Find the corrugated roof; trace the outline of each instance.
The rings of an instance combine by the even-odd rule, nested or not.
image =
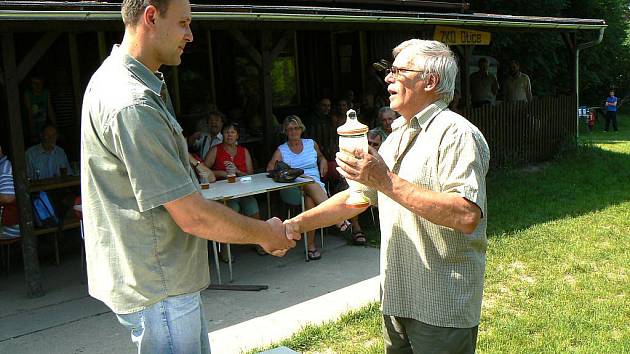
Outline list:
[[[257,0],[253,1],[231,0],[213,0],[212,5],[239,5],[248,4],[282,6],[301,6],[306,5],[310,6],[333,7],[358,7],[376,9],[448,9],[458,11],[464,11],[470,8],[469,2],[453,0],[449,1],[405,0]],[[83,6],[120,6],[121,0],[70,1],[48,0],[38,0],[6,1],[2,1],[7,6],[24,8],[35,7],[42,3],[48,6],[74,6],[79,3]],[[205,2],[193,1],[190,2],[202,4]]]
[[[197,20],[218,21],[312,22],[343,23],[372,23],[376,22],[385,24],[394,23],[421,24],[446,24],[470,26],[571,30],[591,30],[606,27],[606,21],[599,19],[590,19],[520,16],[477,13],[442,13],[421,11],[380,9],[361,7],[353,2],[351,7],[273,5],[248,4],[244,2],[231,1],[230,4],[192,4],[193,19]],[[44,1],[0,1],[0,19],[4,21],[71,20],[83,21],[104,20],[120,20],[119,4],[110,2],[88,1],[62,2]]]

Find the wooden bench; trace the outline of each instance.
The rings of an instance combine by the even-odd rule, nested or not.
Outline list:
[[[66,230],[72,229],[80,227],[80,220],[76,216],[73,210],[70,210],[66,215],[63,220],[63,224],[61,227],[55,226],[56,227],[38,228],[34,228],[33,233],[35,236],[39,236],[49,234],[53,234],[53,239],[54,243],[56,264],[59,265],[60,263],[60,259],[58,242],[59,234]]]

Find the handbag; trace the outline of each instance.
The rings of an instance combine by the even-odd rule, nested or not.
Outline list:
[[[32,200],[34,216],[35,225],[38,227],[53,227],[59,225],[59,220],[51,203],[46,192],[42,191],[33,196]]]
[[[267,177],[273,178],[274,182],[283,183],[289,183],[294,181],[298,177],[304,174],[304,170],[297,168],[292,168],[287,164],[282,161],[276,161],[275,165],[273,170],[269,171]]]

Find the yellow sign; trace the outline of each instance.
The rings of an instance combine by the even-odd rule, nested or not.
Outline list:
[[[440,26],[435,26],[434,39],[435,40],[451,45],[489,45],[491,38],[491,33],[487,32],[452,27]]]

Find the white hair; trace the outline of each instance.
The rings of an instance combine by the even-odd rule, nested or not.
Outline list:
[[[382,114],[387,113],[392,113],[394,116],[395,119],[395,111],[388,106],[383,106],[385,107],[381,107],[378,111],[378,117],[380,118]]]
[[[399,53],[408,48],[413,51],[413,55],[412,60],[415,65],[424,64],[421,69],[425,71],[425,75],[430,73],[438,76],[438,82],[436,91],[444,102],[449,104],[453,98],[458,67],[456,58],[454,54],[448,46],[438,41],[430,40],[411,39],[401,43],[393,49],[393,56],[395,59]]]

